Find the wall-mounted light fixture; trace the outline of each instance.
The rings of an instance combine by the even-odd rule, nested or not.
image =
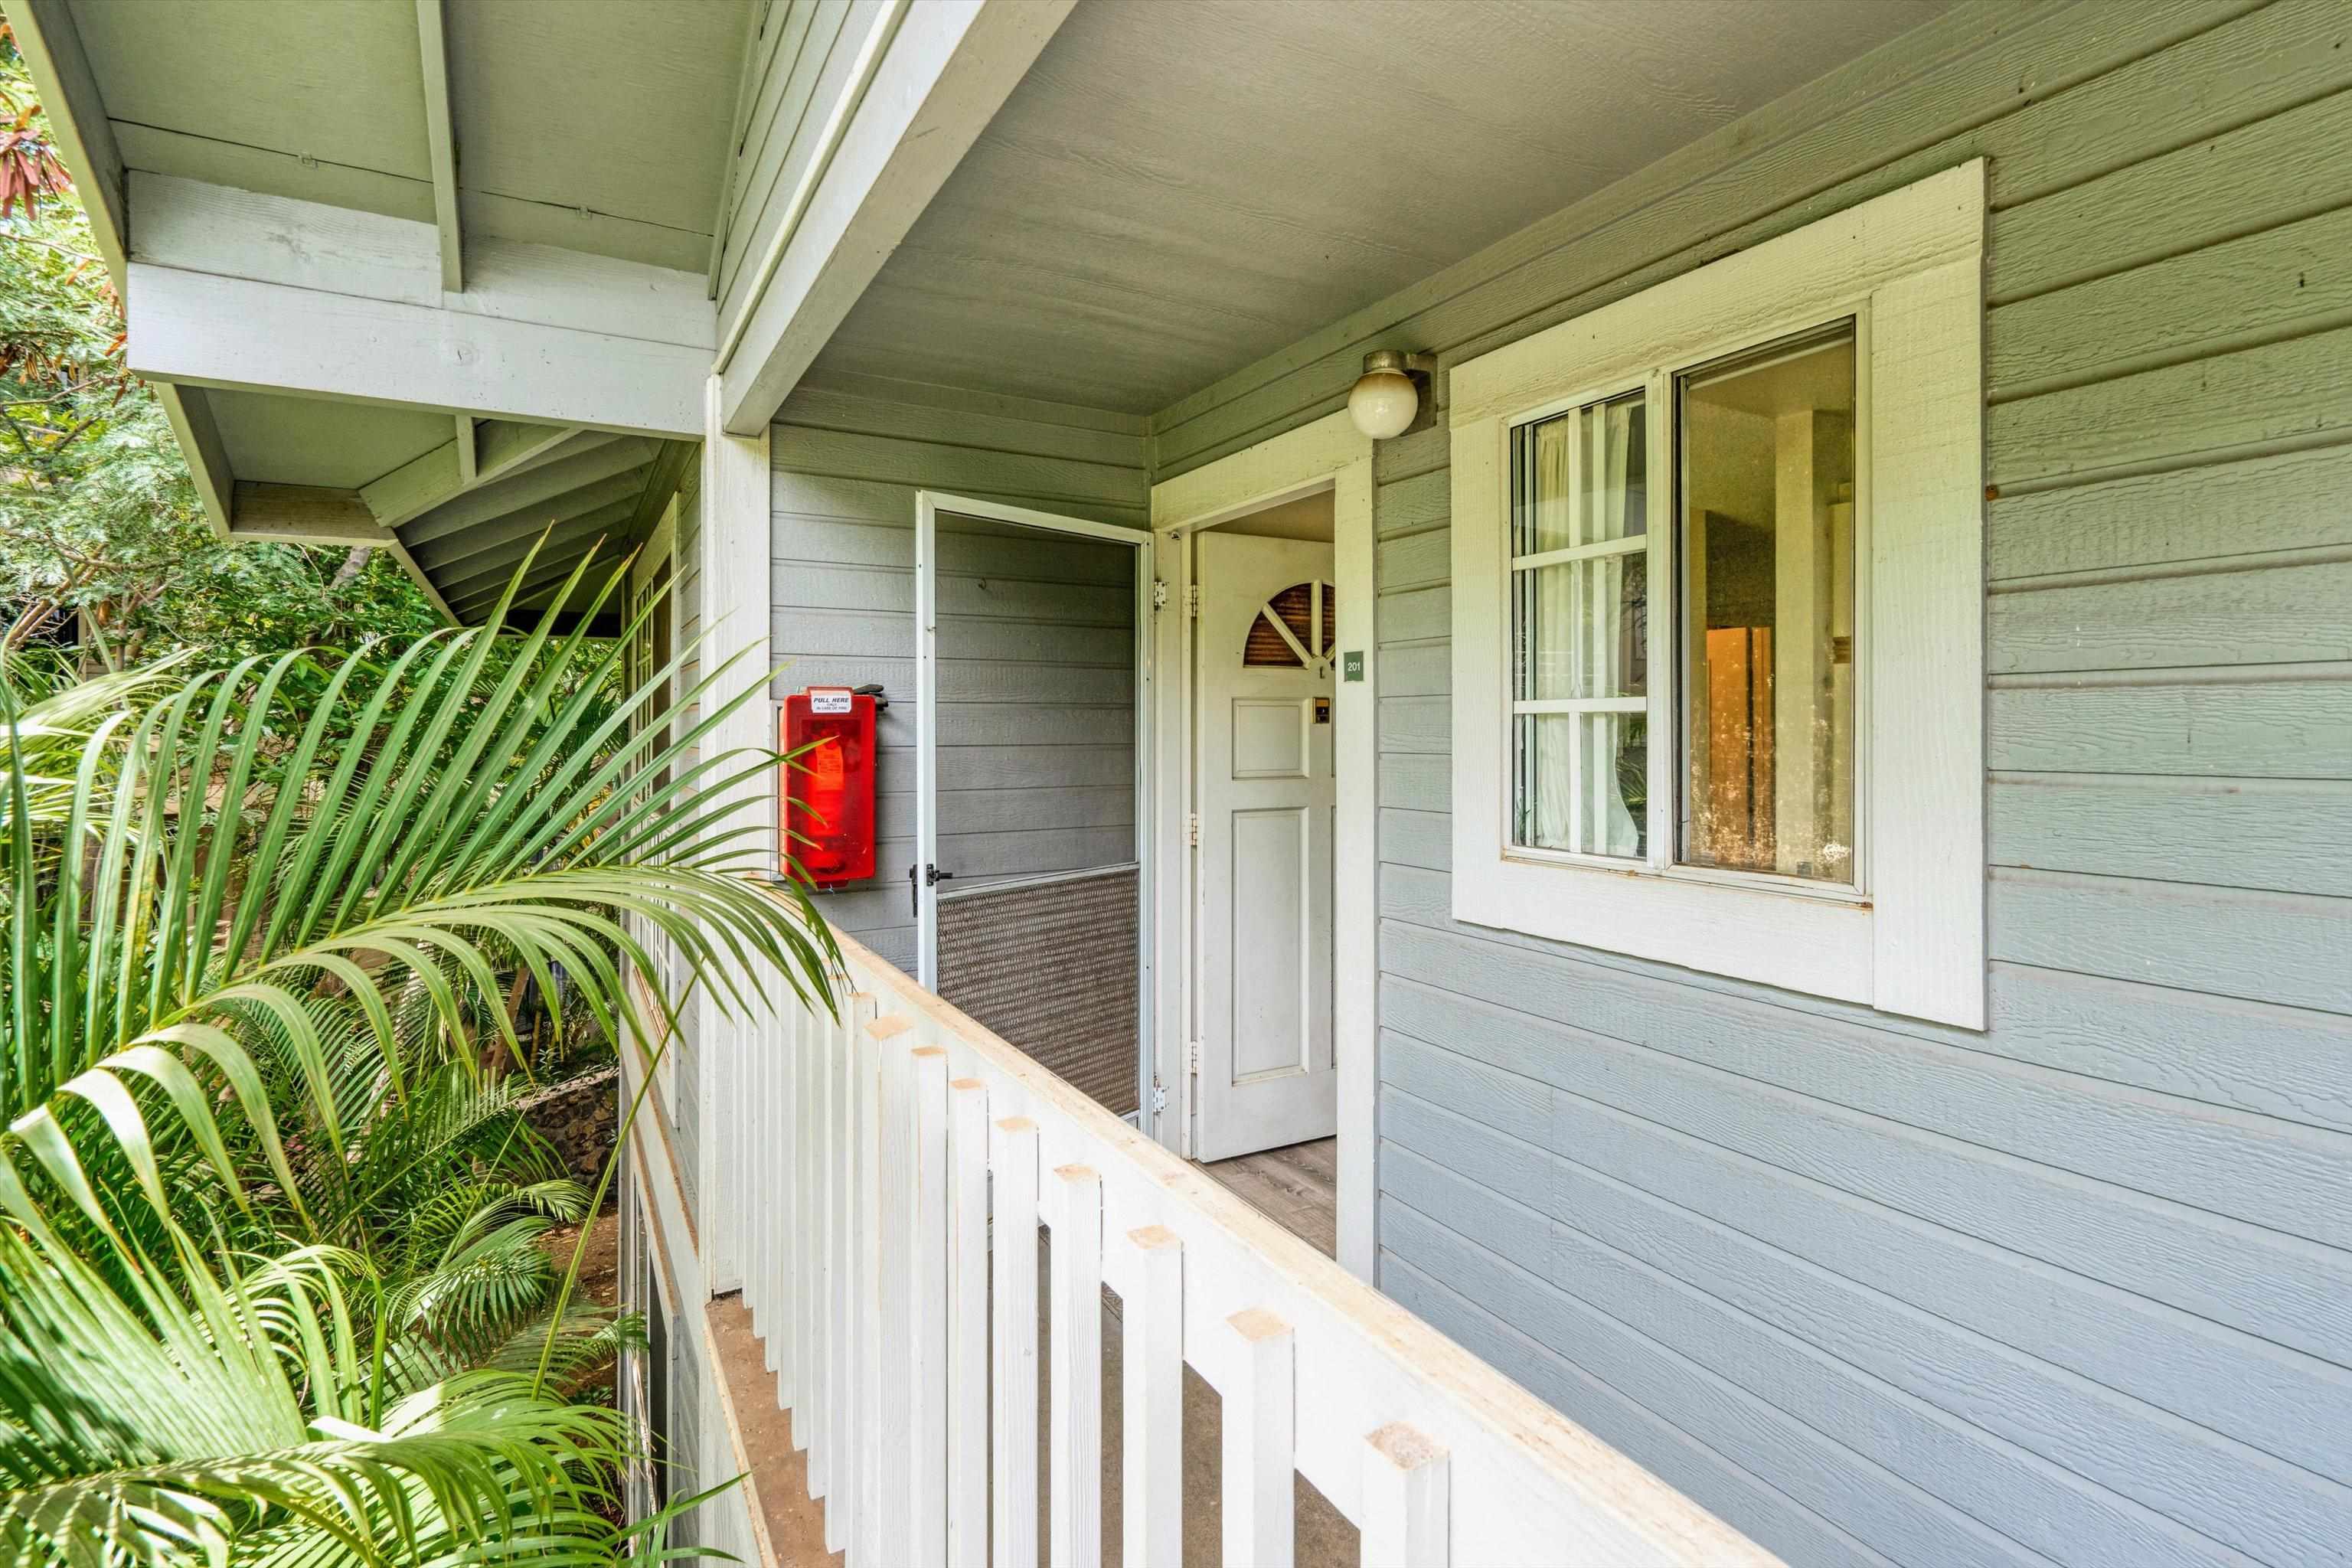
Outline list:
[[[1381,349],[1365,355],[1362,374],[1350,390],[1348,410],[1357,429],[1375,440],[1391,438],[1411,426],[1419,407],[1420,392],[1414,375],[1425,376],[1435,369],[1435,354]]]

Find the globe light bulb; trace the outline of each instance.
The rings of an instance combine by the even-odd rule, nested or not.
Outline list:
[[[1418,409],[1418,392],[1411,377],[1399,370],[1385,368],[1369,371],[1355,383],[1349,396],[1349,410],[1353,424],[1363,434],[1375,440],[1388,439],[1402,433],[1412,425]]]

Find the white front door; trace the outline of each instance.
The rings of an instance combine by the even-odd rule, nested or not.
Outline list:
[[[1334,1134],[1338,1082],[1333,1052],[1332,863],[1336,805],[1331,660],[1331,544],[1208,532],[1196,541],[1200,606],[1193,674],[1199,889],[1199,1092],[1195,1157],[1210,1161]]]

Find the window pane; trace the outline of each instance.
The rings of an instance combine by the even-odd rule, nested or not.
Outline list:
[[[1513,549],[1511,696],[1517,710],[1513,738],[1514,844],[1612,857],[1645,854],[1647,778],[1646,719],[1641,710],[1647,686],[1646,412],[1637,393],[1574,410],[1518,429],[1513,442]]]
[[[1516,804],[1514,842],[1522,847],[1638,858],[1646,849],[1647,776],[1646,715],[1637,712],[1522,713],[1515,721],[1517,775],[1522,783]]]
[[[1524,570],[1515,574],[1515,636],[1513,695],[1515,699],[1541,700],[1640,696],[1646,692],[1646,554],[1639,550]]]
[[[1515,447],[1513,555],[1522,556],[1643,534],[1646,527],[1645,425],[1643,395],[1635,393],[1548,418],[1517,430]]]
[[[1682,859],[1688,864],[1769,872],[1842,884],[1853,882],[1854,341],[1850,322],[1833,331],[1784,342],[1681,379],[1682,699],[1686,769],[1682,797]]]

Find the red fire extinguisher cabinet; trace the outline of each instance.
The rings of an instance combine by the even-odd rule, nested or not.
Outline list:
[[[812,688],[787,698],[780,721],[782,762],[779,771],[780,854],[796,863],[803,877],[821,889],[872,879],[876,864],[875,821],[876,705],[874,696],[840,688]]]

